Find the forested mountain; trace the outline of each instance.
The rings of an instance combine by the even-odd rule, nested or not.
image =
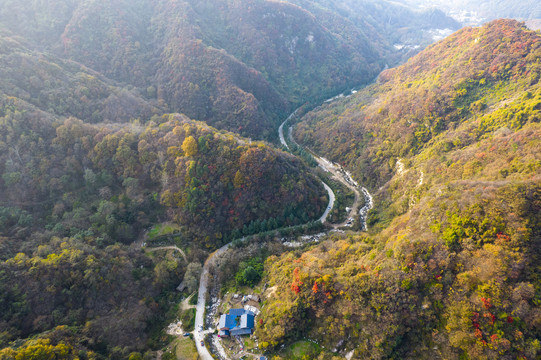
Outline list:
[[[438,143],[444,143],[445,152],[477,143],[487,134],[504,126],[511,129],[527,122],[532,116],[526,111],[531,107],[535,110],[540,66],[537,62],[539,43],[539,34],[521,27],[516,22],[500,20],[479,28],[467,28],[430,47],[400,67],[383,72],[376,83],[356,95],[329,106],[324,106],[306,116],[297,128],[296,137],[320,153],[327,155],[333,160],[347,165],[357,177],[374,189],[386,183],[397,170],[397,159],[408,161]],[[471,135],[460,128],[477,124],[477,130]],[[460,144],[452,144],[455,137],[459,138]],[[517,115],[520,119],[517,126],[513,120]]]
[[[319,182],[300,161],[263,143],[256,143],[188,119],[185,115],[163,113],[180,111],[209,124],[262,139],[274,136],[278,120],[299,102],[328,95],[351,85],[369,81],[384,66],[383,55],[367,37],[348,41],[325,29],[311,13],[288,3],[261,1],[242,3],[231,1],[33,1],[24,2],[0,0],[0,349],[0,358],[30,358],[41,352],[67,358],[126,358],[130,352],[159,348],[164,318],[174,297],[172,292],[185,271],[185,264],[175,259],[153,257],[129,246],[152,224],[169,220],[179,226],[191,261],[200,261],[202,249],[213,249],[240,235],[305,222],[320,216],[328,201]]]
[[[541,233],[541,144],[541,85],[540,81],[541,36],[515,21],[498,20],[479,28],[466,28],[425,50],[400,67],[383,72],[377,83],[348,98],[321,107],[308,114],[298,123],[295,135],[300,142],[348,168],[374,191],[376,207],[369,217],[370,234],[336,235],[305,253],[293,253],[269,259],[265,267],[269,274],[266,279],[276,290],[267,303],[256,332],[263,345],[269,347],[307,335],[334,351],[354,352],[353,358],[372,359],[396,358],[407,359],[535,359],[540,357],[541,285],[539,280]]]
[[[91,125],[74,118],[60,119],[16,98],[2,97],[0,115],[0,172],[0,250],[0,304],[2,311],[0,322],[0,347],[7,346],[9,341],[33,335],[55,329],[54,333],[66,334],[67,338],[58,335],[55,341],[67,341],[69,345],[104,354],[126,355],[130,351],[147,349],[150,324],[160,325],[159,320],[167,301],[166,294],[177,286],[185,266],[173,260],[153,260],[142,253],[122,246],[133,242],[143,229],[156,222],[169,220],[178,223],[190,249],[215,248],[242,231],[250,224],[264,222],[269,229],[306,222],[320,215],[326,203],[321,185],[295,158],[261,143],[252,143],[228,133],[220,133],[204,124],[192,121],[181,115],[156,116],[144,126],[134,122],[123,125]],[[69,330],[55,327],[69,325]]]
[[[401,49],[396,53],[387,57],[389,66],[394,64],[393,57],[399,58],[411,56],[412,53],[441,38],[440,31],[451,32],[458,30],[461,26],[457,21],[445,15],[443,11],[434,7],[426,9],[419,9],[418,6],[410,7],[395,1],[367,0],[316,0],[312,1],[302,0],[296,0],[295,2],[315,13],[322,13],[319,16],[327,27],[347,38],[355,36],[355,32],[350,29],[344,29],[344,18],[354,24],[356,29],[360,29],[373,39],[379,39],[379,47],[394,45],[392,50]],[[325,13],[334,14],[331,16],[324,16]]]
[[[1,196],[3,203],[31,211],[45,219],[53,212],[58,216],[50,221],[60,228],[63,219],[67,219],[69,214],[82,219],[81,229],[75,218],[66,228],[73,232],[82,231],[88,226],[103,226],[110,241],[129,242],[148,221],[140,212],[148,215],[161,203],[170,209],[169,217],[186,227],[187,234],[192,235],[195,243],[205,243],[210,247],[221,244],[223,237],[253,220],[280,216],[280,224],[284,223],[289,215],[298,215],[297,221],[305,221],[318,214],[323,203],[319,198],[322,190],[312,177],[300,175],[307,170],[293,157],[271,149],[263,143],[251,144],[230,134],[220,134],[203,124],[194,123],[179,115],[164,115],[145,125],[131,124],[119,126],[89,125],[72,118],[54,122],[36,110],[21,110],[17,100],[5,99],[3,103],[3,116],[1,144],[3,150]],[[115,206],[108,202],[116,196],[125,195],[121,213],[116,214],[114,222],[108,217]],[[105,210],[102,221],[92,221],[87,215]],[[297,189],[297,197],[292,199],[287,189]],[[141,210],[137,206],[150,207]]]
[[[0,40],[0,93],[6,96],[20,99],[33,105],[37,108],[55,115],[63,117],[73,116],[91,123],[104,122],[126,122],[136,119],[147,119],[156,114],[162,114],[166,108],[158,106],[157,101],[147,98],[134,88],[125,88],[110,80],[100,74],[78,63],[35,51],[24,45],[24,40],[4,33]]]
[[[40,48],[77,61],[113,79],[147,90],[149,96],[155,97],[171,111],[180,111],[191,117],[216,126],[259,138],[272,137],[278,120],[290,110],[293,104],[337,91],[351,85],[369,81],[383,66],[383,59],[365,39],[361,55],[353,45],[336,36],[321,26],[311,14],[288,3],[263,1],[239,2],[223,0],[203,1],[119,1],[105,2],[80,0],[66,3],[33,1],[29,4],[16,2],[3,1],[0,19],[10,30],[29,39],[37,39]],[[52,23],[50,13],[59,13]]]
[[[122,2],[73,2],[5,2],[0,10],[4,27],[0,31],[0,348],[0,359],[31,358],[40,352],[65,358],[127,358],[130,352],[154,350],[161,346],[165,317],[176,297],[174,291],[186,269],[186,264],[172,257],[152,257],[131,245],[153,224],[168,221],[176,225],[188,251],[188,261],[200,262],[204,253],[244,234],[304,223],[320,216],[328,201],[319,182],[299,160],[270,146],[215,129],[179,114],[166,114],[168,109],[177,108],[196,114],[211,97],[207,91],[202,98],[196,89],[217,80],[221,88],[212,90],[222,107],[219,113],[213,110],[217,125],[231,129],[233,116],[238,121],[234,128],[264,139],[275,126],[264,121],[268,115],[276,119],[289,105],[261,74],[220,50],[213,49],[192,38],[179,47],[181,10],[154,9],[165,18],[156,19],[154,38],[144,20],[150,3]],[[170,95],[164,83],[185,87],[183,95]],[[243,108],[235,115],[228,102],[241,99]],[[247,91],[231,88],[231,81],[238,81]],[[182,64],[160,57],[157,48]],[[267,98],[262,106],[251,93]],[[183,77],[194,76],[196,85]],[[203,67],[202,58],[210,63]]]
[[[370,82],[386,63],[392,64],[399,56],[391,45],[397,41],[397,33],[409,35],[440,25],[452,28],[456,23],[438,14],[436,24],[433,15],[416,13],[404,6],[389,3],[385,5],[393,15],[392,23],[381,11],[382,7],[369,2],[341,7],[316,1],[280,2],[261,0],[239,1],[225,0],[183,1],[120,0],[107,2],[84,0],[58,1],[33,1],[24,2],[1,0],[0,23],[15,36],[21,36],[36,49],[79,62],[113,80],[136,87],[145,98],[154,98],[170,112],[181,112],[192,118],[204,121],[216,127],[260,139],[274,137],[278,120],[304,101],[324,98],[350,87]]]
[[[277,289],[258,318],[257,335],[267,351],[307,334],[339,352],[353,351],[357,358],[537,358],[540,354],[539,214],[541,41],[540,36],[514,21],[499,20],[480,28],[467,28],[426,49],[400,67],[384,71],[460,25],[439,10],[420,11],[394,1],[275,0],[0,0],[0,359],[129,359],[151,358],[167,343],[163,324],[175,316],[180,296],[174,291],[191,263],[201,263],[215,249],[241,236],[307,223],[320,217],[329,201],[316,172],[295,156],[273,147],[278,126],[297,106],[314,104],[349,88],[374,83],[353,96],[313,110],[296,125],[294,134],[300,143],[341,164],[374,193],[375,207],[369,218],[370,233],[336,234],[305,252],[299,250],[267,260],[265,280]],[[155,253],[141,246],[154,225],[169,223],[188,260]]]

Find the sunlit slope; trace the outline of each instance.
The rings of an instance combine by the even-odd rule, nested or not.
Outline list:
[[[183,112],[192,118],[204,121],[214,126],[258,138],[272,138],[278,121],[297,105],[305,101],[321,98],[351,86],[368,82],[383,68],[385,52],[374,49],[382,43],[381,37],[373,41],[366,35],[348,38],[330,31],[318,21],[317,16],[298,6],[285,2],[254,0],[240,3],[227,0],[197,1],[127,1],[103,2],[78,0],[65,3],[31,1],[23,6],[16,2],[4,0],[0,12],[0,23],[15,34],[24,37],[28,43],[42,51],[53,52],[59,56],[77,61],[107,77],[138,88],[148,97],[156,99],[171,112]],[[364,32],[349,23],[350,30],[359,33]]]
[[[267,260],[267,280],[272,288],[256,332],[263,346],[274,348],[282,343],[308,337],[344,355],[352,350],[356,359],[432,359],[535,359],[539,357],[540,290],[541,158],[540,126],[541,92],[539,81],[541,50],[541,37],[513,21],[496,21],[481,28],[465,29],[424,51],[404,65],[383,73],[377,83],[349,98],[317,109],[305,116],[297,126],[296,136],[299,141],[352,170],[357,179],[371,186],[376,204],[369,218],[369,233],[336,235],[305,253],[293,253]]]

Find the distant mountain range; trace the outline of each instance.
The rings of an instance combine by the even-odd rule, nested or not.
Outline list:
[[[454,18],[466,25],[475,24],[479,24],[483,22],[499,18],[511,18],[524,21],[525,20],[541,19],[541,3],[536,0],[522,0],[518,1],[508,0],[498,0],[494,1],[484,0],[459,0],[453,1],[431,0],[401,0],[401,2],[418,7],[431,8],[436,7],[443,10]]]
[[[399,61],[412,50],[425,46],[433,40],[431,29],[458,29],[458,24],[438,11],[419,12],[395,3],[311,1],[282,2],[254,0],[240,2],[229,0],[176,1],[122,0],[107,2],[76,0],[57,2],[28,1],[23,4],[16,1],[2,0],[0,11],[0,28],[5,36],[18,36],[17,40],[33,51],[52,54],[65,60],[73,60],[124,86],[133,87],[147,100],[157,100],[158,106],[171,112],[182,112],[194,119],[203,120],[214,126],[257,138],[273,138],[278,121],[295,107],[307,101],[322,99],[350,87],[370,82],[384,66]]]

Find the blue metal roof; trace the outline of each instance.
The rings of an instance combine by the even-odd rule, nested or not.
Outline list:
[[[223,314],[220,318],[219,325],[219,329],[231,329],[237,327],[238,325],[237,326],[236,316],[234,316]]]
[[[234,329],[230,331],[230,332],[232,336],[245,335],[249,335],[252,333],[252,329],[250,328],[242,329],[244,328],[237,328],[239,329]]]
[[[229,315],[234,316],[240,316],[244,314],[245,314],[246,310],[242,309],[244,308],[240,308],[238,309],[230,309],[229,314]]]
[[[219,322],[218,329],[220,330],[219,335],[222,336],[229,336],[229,334],[234,335],[232,336],[251,334],[254,327],[254,317],[255,317],[254,313],[243,309],[231,309],[228,314],[221,315]],[[239,321],[236,320],[240,317]]]
[[[241,322],[240,327],[243,328],[250,328],[250,329],[254,328],[254,317],[251,313],[249,314],[245,314],[241,316]]]

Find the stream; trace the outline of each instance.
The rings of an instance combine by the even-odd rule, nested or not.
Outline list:
[[[196,310],[194,337],[197,350],[201,359],[206,360],[214,359],[206,345],[202,344],[207,334],[213,333],[214,329],[214,325],[209,319],[211,320],[216,310],[216,301],[209,306],[209,312],[206,317],[210,327],[204,330],[205,322],[206,297],[209,292],[208,288],[210,272],[210,268],[214,263],[217,257],[229,249],[231,242],[217,250],[208,257],[204,265],[200,280]],[[336,179],[355,192],[355,202],[351,210],[359,215],[363,224],[363,230],[367,230],[366,218],[369,211],[373,206],[373,199],[367,189],[361,186],[351,178],[350,174],[338,164],[333,163],[325,159],[320,157],[310,150],[305,148],[309,152],[312,154],[318,163],[324,170],[333,174]],[[327,216],[334,206],[335,196],[333,191],[325,182],[321,181],[329,196],[329,203],[319,221],[326,223]],[[220,345],[217,336],[213,334],[211,344],[213,355],[223,360],[229,360]],[[281,124],[278,130],[281,144],[287,149],[290,150],[284,136],[284,127],[296,114],[299,109],[297,109]],[[339,227],[352,226],[347,220],[344,224],[327,224],[335,229]],[[365,198],[364,206],[357,211],[360,200],[360,193]],[[329,103],[344,96],[339,95],[325,101],[325,103]],[[291,132],[292,128],[289,128],[289,136],[294,143],[299,146],[294,140]],[[353,94],[357,91],[353,90],[350,92]]]

